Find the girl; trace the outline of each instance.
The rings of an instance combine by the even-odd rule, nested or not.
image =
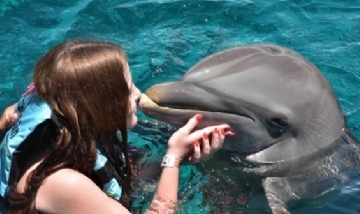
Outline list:
[[[42,105],[50,109],[49,120],[43,120],[25,140],[33,149],[38,148],[35,153],[31,149],[14,152],[10,155],[18,157],[16,161],[18,172],[14,174],[13,160],[10,175],[4,179],[10,180],[2,197],[8,202],[9,213],[107,213],[128,213],[129,197],[131,193],[131,178],[132,174],[128,154],[127,129],[132,128],[137,124],[136,106],[141,94],[137,87],[133,83],[126,56],[123,50],[117,45],[105,42],[68,42],[57,46],[51,50],[37,63],[33,77],[34,85],[26,94],[27,101],[37,107]],[[171,136],[168,142],[168,148],[162,165],[163,169],[153,201],[146,213],[174,213],[176,208],[179,173],[179,166],[182,160],[189,157],[193,160],[198,160],[209,155],[221,147],[226,134],[232,133],[226,130],[230,127],[225,124],[192,131],[201,119],[202,115],[195,115],[187,123]],[[109,191],[104,191],[101,176],[94,167],[98,162],[102,153],[110,164],[110,173],[114,175],[115,183],[121,187],[121,198],[110,197]],[[0,123],[0,129],[5,130],[10,122],[17,120],[17,115],[5,113]],[[31,104],[23,104],[16,108],[21,112],[19,122]],[[1,146],[7,146],[12,138],[9,130]],[[204,148],[210,148],[210,153],[204,153],[200,148],[200,142]],[[19,123],[15,126],[23,126],[24,123]],[[119,141],[119,132],[122,137]],[[22,142],[19,148],[26,143]],[[0,162],[0,166],[5,165]]]

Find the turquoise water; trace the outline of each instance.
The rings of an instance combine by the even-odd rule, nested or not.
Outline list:
[[[278,0],[271,1],[263,0],[195,1],[145,0],[141,1],[111,0],[1,0],[0,5],[0,110],[17,101],[31,79],[32,71],[37,60],[52,46],[63,41],[80,38],[108,40],[122,45],[128,54],[135,84],[143,91],[152,85],[163,81],[178,80],[191,66],[204,57],[219,50],[237,45],[253,43],[274,43],[294,49],[318,66],[331,83],[348,118],[349,126],[353,129],[356,136],[360,138],[360,92],[359,88],[360,82],[360,0],[296,0],[292,1]],[[269,211],[261,197],[256,196],[246,183],[239,185],[232,185],[233,180],[207,171],[202,173],[193,166],[186,166],[182,168],[181,186],[180,190],[182,213],[208,213],[211,208],[213,213],[265,213]],[[299,204],[292,209],[293,213],[356,213],[360,210],[358,193],[359,185],[355,184],[329,202],[323,201],[311,203]],[[155,159],[161,157],[167,137],[172,130],[160,132],[154,132],[148,136],[140,136],[134,132],[130,133],[132,142],[147,149],[148,158]],[[147,185],[146,191],[142,190],[139,194],[135,209],[139,212],[146,207],[152,193],[153,185]],[[201,193],[213,186],[211,182],[221,178],[223,183],[209,195],[215,197],[209,197]],[[139,113],[139,118],[146,119],[144,115]],[[167,125],[159,123],[162,128]]]

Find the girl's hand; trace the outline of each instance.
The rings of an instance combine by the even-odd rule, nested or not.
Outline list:
[[[0,120],[0,131],[5,131],[14,124],[16,123],[19,118],[19,114],[14,112],[17,105],[17,103],[14,104],[6,108]]]
[[[172,135],[168,142],[168,146],[167,155],[174,155],[182,159],[189,154],[194,154],[190,156],[197,160],[204,157],[208,156],[214,152],[222,146],[225,136],[229,133],[234,133],[225,130],[230,128],[230,126],[225,124],[223,125],[211,126],[192,132],[193,130],[202,118],[202,115],[198,114],[189,120],[187,124],[182,127],[176,132]],[[200,147],[201,142],[203,149],[201,153]],[[209,141],[209,136],[211,133],[211,138]]]
[[[204,133],[201,140],[195,143],[194,147],[194,151],[188,156],[188,161],[193,163],[205,160],[208,158],[222,147],[225,139],[225,136],[233,136],[235,135],[232,131],[224,129],[218,129],[221,127],[217,126],[213,126],[209,127],[212,128],[213,132],[209,136]]]

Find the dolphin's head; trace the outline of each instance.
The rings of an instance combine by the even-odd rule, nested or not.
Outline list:
[[[184,125],[189,118],[199,112],[204,116],[198,128],[223,123],[229,124],[236,135],[232,137],[227,137],[223,149],[240,152],[247,155],[249,160],[255,163],[270,163],[279,162],[308,154],[315,150],[327,147],[340,136],[344,125],[344,118],[337,100],[331,87],[319,70],[311,63],[293,51],[286,48],[272,45],[249,45],[225,50],[214,54],[202,60],[190,69],[180,81],[155,85],[147,90],[140,100],[140,109],[150,117],[177,125]]]

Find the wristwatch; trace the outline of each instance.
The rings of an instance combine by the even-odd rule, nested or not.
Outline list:
[[[161,165],[161,167],[168,167],[172,168],[174,167],[179,168],[180,166],[181,160],[182,159],[178,157],[173,155],[165,155],[163,158]]]

